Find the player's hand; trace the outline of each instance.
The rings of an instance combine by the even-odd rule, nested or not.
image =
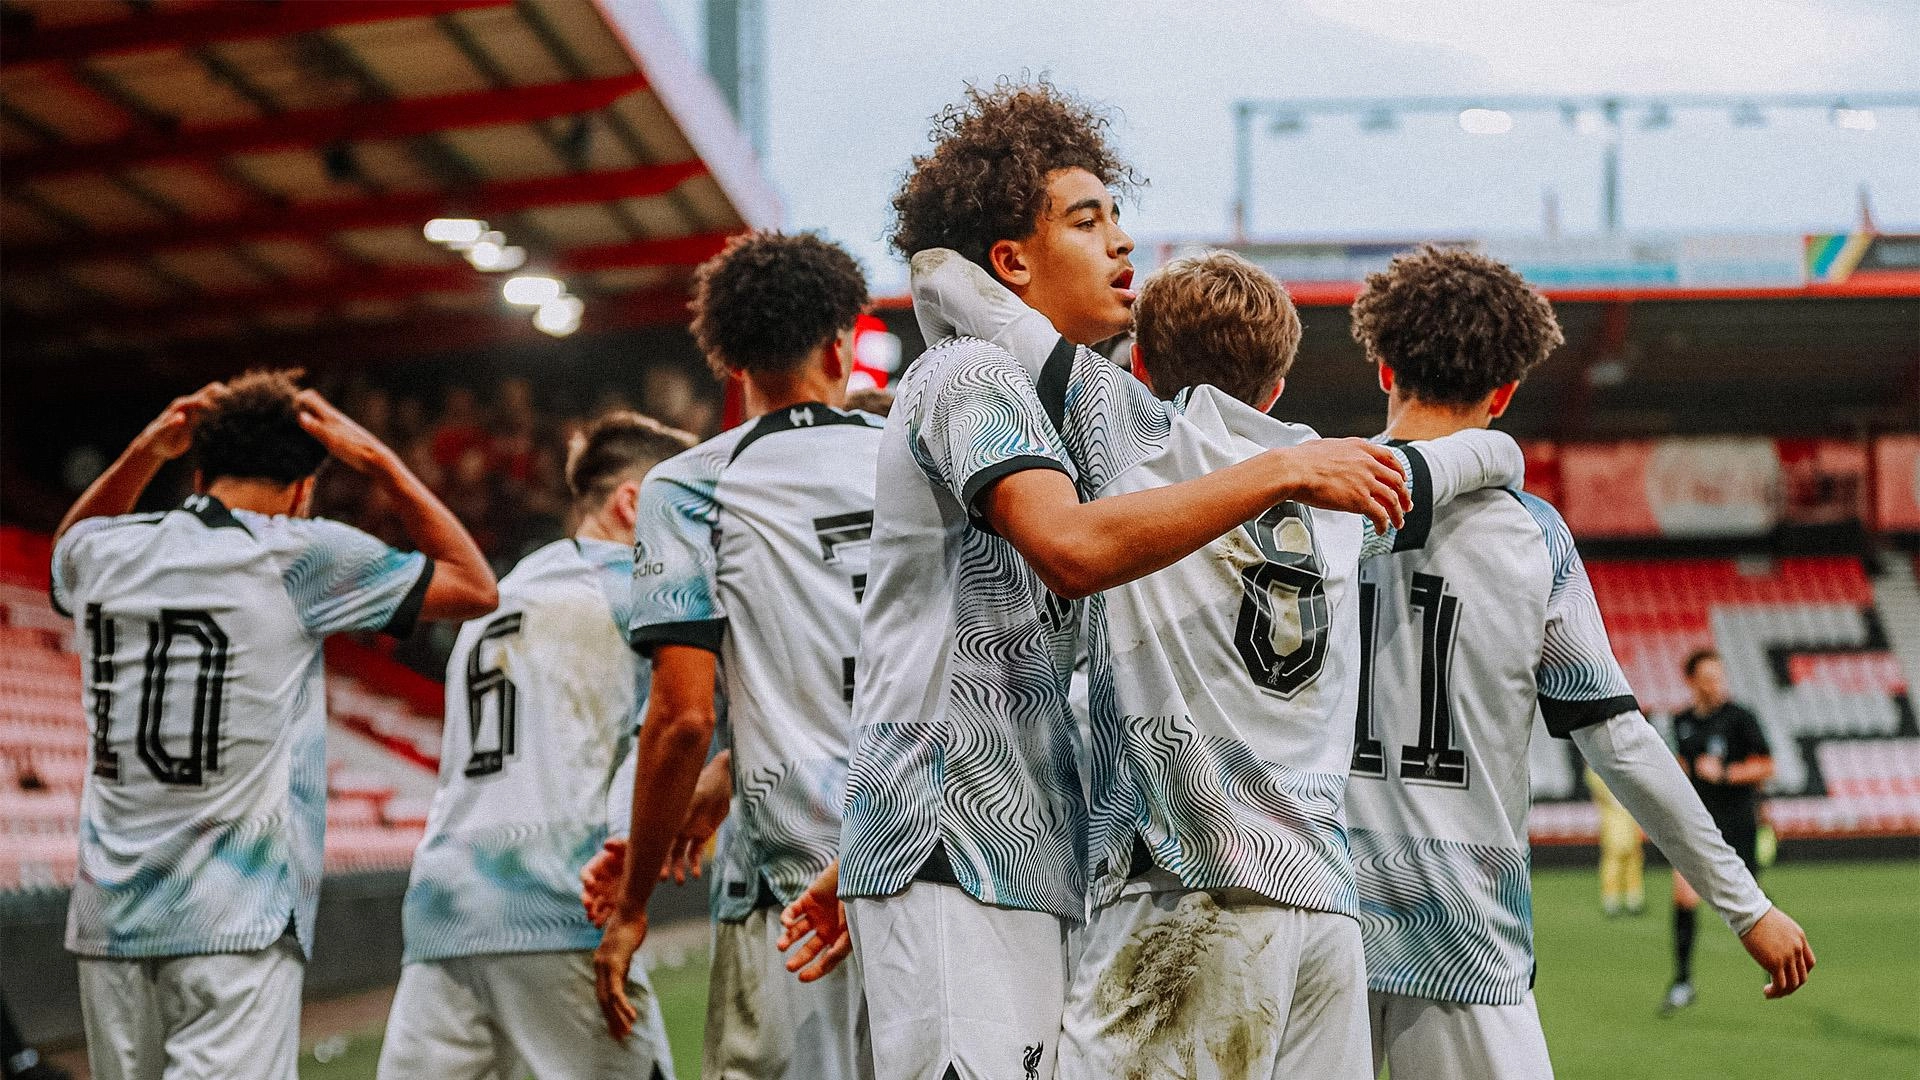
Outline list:
[[[1286,449],[1268,451],[1268,455],[1284,471],[1285,485],[1292,489],[1291,500],[1326,509],[1358,513],[1368,518],[1380,534],[1401,525],[1413,502],[1397,459],[1386,447],[1356,438],[1312,440]]]
[[[580,872],[582,905],[594,926],[604,926],[613,913],[619,900],[626,859],[627,841],[623,838],[610,838],[603,843],[603,847],[585,865]]]
[[[1815,963],[1815,957],[1803,929],[1776,905],[1739,939],[1752,958],[1770,974],[1770,980],[1763,990],[1764,998],[1777,999],[1793,993],[1804,985]]]
[[[1699,756],[1695,768],[1696,773],[1699,778],[1709,783],[1723,783],[1726,775],[1725,763],[1721,757],[1709,754]]]
[[[732,791],[730,751],[724,751],[709,762],[701,771],[682,827],[669,846],[667,857],[660,871],[660,880],[671,879],[684,886],[689,877],[698,878],[701,873],[701,862],[709,842],[729,813]]]
[[[635,1026],[639,1014],[626,994],[632,959],[646,938],[648,926],[645,912],[629,914],[616,914],[610,919],[594,956],[596,995],[610,1035],[618,1042],[624,1042]]]
[[[838,895],[838,865],[836,861],[810,885],[807,890],[783,911],[781,918],[783,930],[776,947],[784,952],[799,946],[786,961],[787,970],[795,973],[801,982],[816,981],[833,971],[852,951],[852,941],[847,925],[844,906]]]
[[[395,460],[391,451],[375,436],[349,417],[316,391],[308,389],[297,394],[298,419],[303,429],[321,443],[330,455],[355,472],[366,474],[375,473]]]
[[[208,384],[192,394],[174,399],[163,412],[146,426],[135,442],[145,451],[163,460],[173,460],[185,454],[191,446],[193,434],[205,412],[229,393],[225,384],[217,381]]]

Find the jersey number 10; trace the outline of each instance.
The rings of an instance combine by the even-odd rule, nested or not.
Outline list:
[[[163,608],[159,620],[147,620],[148,644],[144,656],[135,745],[138,756],[158,783],[179,786],[203,786],[207,773],[219,769],[220,729],[224,699],[224,680],[228,656],[228,637],[207,611]],[[92,687],[92,775],[114,783],[121,779],[121,763],[110,736],[114,701],[115,653],[118,624],[98,604],[88,604],[83,618],[91,643],[90,676]],[[168,751],[160,729],[165,718],[171,650],[176,639],[185,637],[197,645],[197,662],[187,752],[179,757]]]

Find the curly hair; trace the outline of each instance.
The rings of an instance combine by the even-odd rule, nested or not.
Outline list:
[[[691,330],[715,374],[723,378],[731,371],[775,373],[793,370],[815,349],[852,326],[870,302],[862,267],[844,249],[814,234],[758,231],[733,238],[723,250],[698,268]]]
[[[1564,341],[1551,305],[1513,270],[1494,259],[1463,248],[1426,245],[1395,257],[1386,270],[1369,275],[1362,293],[1351,306],[1351,333],[1371,362],[1392,369],[1396,383],[1415,399],[1441,405],[1470,406],[1504,384],[1518,381]]]
[[[1171,261],[1146,278],[1133,307],[1136,339],[1146,371],[1157,394],[1170,398],[1182,388],[1207,383],[1245,403],[1259,407],[1292,367],[1303,331],[1297,310],[1283,284],[1240,255],[1221,250]]]
[[[614,410],[597,418],[570,439],[565,466],[565,481],[576,505],[589,506],[602,502],[622,481],[635,474],[642,476],[652,467],[698,444],[695,436],[631,410]]]
[[[326,449],[300,426],[296,401],[302,369],[255,370],[226,383],[227,393],[202,416],[192,438],[192,454],[205,482],[222,477],[269,480],[286,486],[314,475],[328,456]]]
[[[1027,84],[1001,78],[989,89],[968,85],[963,101],[948,106],[934,118],[931,155],[916,156],[892,203],[894,219],[889,241],[905,257],[933,247],[951,248],[980,266],[988,266],[988,252],[996,241],[1030,237],[1046,207],[1048,177],[1060,169],[1083,168],[1110,188],[1135,189],[1142,182],[1108,143],[1109,119],[1094,106],[1055,87],[1043,77]]]

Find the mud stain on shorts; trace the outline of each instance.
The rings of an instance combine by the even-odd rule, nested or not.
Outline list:
[[[1269,984],[1254,968],[1263,960],[1271,931],[1251,941],[1231,916],[1224,917],[1216,897],[1203,892],[1181,894],[1173,911],[1132,933],[1094,989],[1096,1007],[1107,1020],[1107,1034],[1124,1050],[1121,1080],[1147,1080],[1166,1076],[1197,1077],[1197,1060],[1203,1053],[1221,1080],[1249,1077],[1270,1059],[1279,1034],[1280,1008],[1258,991]]]

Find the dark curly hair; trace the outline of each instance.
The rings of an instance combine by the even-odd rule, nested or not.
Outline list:
[[[325,448],[299,425],[296,398],[301,369],[252,370],[226,383],[227,393],[202,416],[193,434],[192,454],[205,482],[224,477],[267,480],[286,485],[313,476],[329,456]]]
[[[655,465],[697,445],[698,440],[689,433],[667,426],[652,418],[630,410],[615,410],[600,416],[573,437],[569,444],[564,477],[577,506],[593,506],[603,501],[627,477],[640,478]]]
[[[1396,384],[1417,400],[1446,405],[1472,405],[1500,386],[1519,380],[1564,341],[1551,304],[1505,264],[1464,248],[1427,245],[1395,257],[1386,270],[1369,275],[1364,289],[1351,308],[1351,333],[1371,362],[1392,368]]]
[[[729,371],[776,373],[793,369],[815,349],[852,326],[870,302],[862,267],[844,249],[814,234],[757,231],[731,239],[723,251],[697,268],[692,333],[716,374],[724,378]]]
[[[1083,168],[1111,188],[1136,189],[1141,181],[1108,143],[1109,119],[1097,107],[1057,88],[1044,78],[1024,84],[1001,78],[989,89],[968,85],[963,101],[948,106],[934,118],[931,155],[917,156],[891,204],[895,215],[890,242],[905,257],[936,246],[949,248],[989,270],[988,253],[995,242],[1031,236],[1046,206],[1048,176],[1061,169]]]

